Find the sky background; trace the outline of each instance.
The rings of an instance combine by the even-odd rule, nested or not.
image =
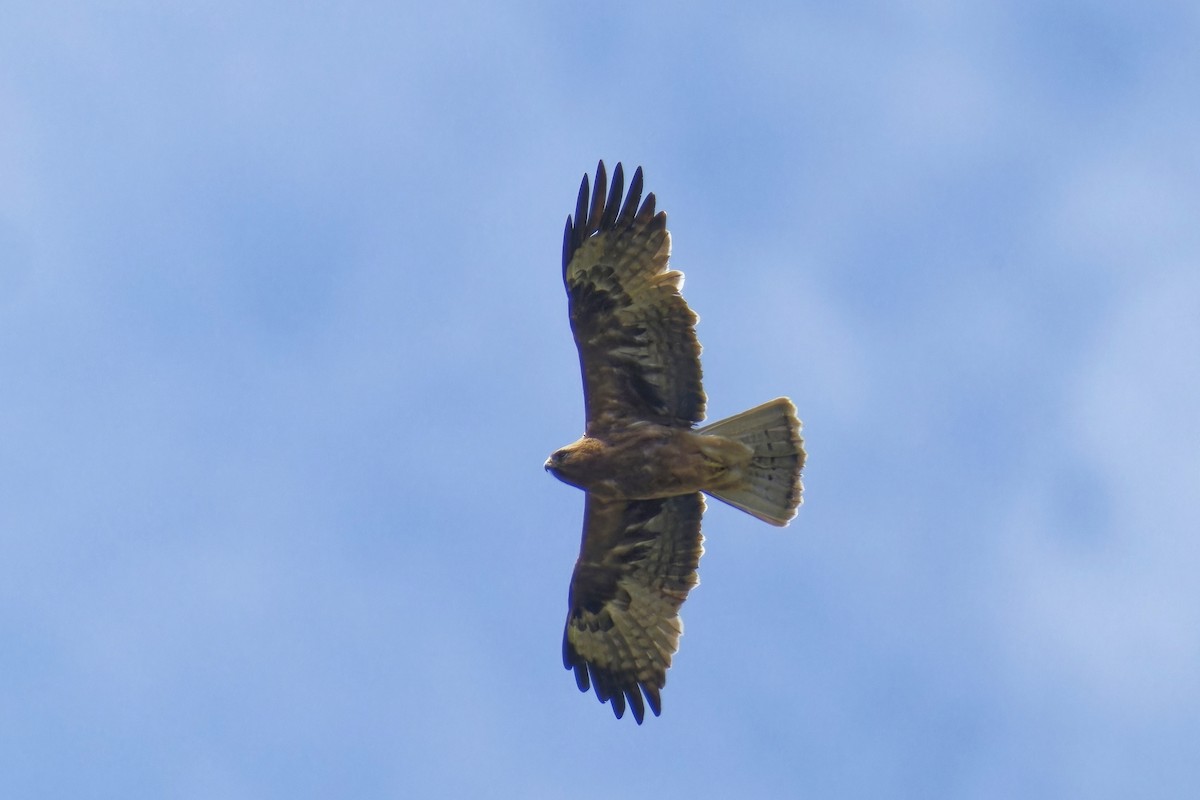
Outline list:
[[[646,797],[1172,798],[1200,786],[1200,169],[1200,11],[1194,2],[1142,2],[706,3],[17,3],[0,24],[0,795],[13,798]],[[639,727],[579,692],[559,658],[568,579],[578,546],[583,495],[542,472],[544,457],[582,432],[582,394],[560,277],[561,232],[582,176],[600,160],[641,166],[669,221],[686,298],[697,311],[712,419],[788,394],[806,424],[805,506],[787,530],[710,503],[700,585],[682,610],[687,630],[663,695],[663,715]]]

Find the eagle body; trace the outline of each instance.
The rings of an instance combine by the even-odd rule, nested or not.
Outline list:
[[[735,440],[653,423],[635,423],[626,428],[609,431],[599,435],[586,435],[574,443],[555,452],[546,462],[546,469],[566,483],[607,498],[633,500],[656,499],[703,491],[718,490],[736,479],[754,455],[751,448]]]
[[[610,190],[603,162],[599,163],[591,190],[585,174],[573,216],[567,218],[563,250],[563,279],[568,297],[570,323],[579,354],[586,410],[585,436],[553,453],[544,465],[548,472],[586,492],[580,552],[571,578],[562,659],[583,692],[590,689],[621,718],[628,706],[640,725],[647,705],[656,716],[661,712],[661,691],[683,630],[678,611],[695,585],[703,543],[700,527],[707,494],[774,525],[783,526],[794,516],[802,495],[801,472],[806,458],[795,408],[785,397],[700,428],[706,409],[695,327],[697,317],[681,296],[682,274],[669,268],[670,238],[664,213],[656,211],[653,193],[642,199],[643,172],[637,168],[622,203],[624,178],[621,164],[616,165]]]

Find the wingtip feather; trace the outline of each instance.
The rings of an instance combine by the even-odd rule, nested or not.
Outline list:
[[[619,161],[615,167],[609,192],[600,225],[602,229],[609,229],[613,227],[620,210],[620,201],[624,186],[623,165]]]
[[[645,709],[642,692],[640,686],[636,686],[625,690],[625,696],[627,699],[634,718],[639,726],[642,724],[645,716]]]
[[[651,685],[642,684],[642,689],[645,694],[648,705],[653,714],[657,717],[661,715],[661,699],[659,687]]]
[[[643,170],[639,165],[634,172],[625,201],[619,216],[621,224],[627,224],[636,218],[636,214],[643,190]]]
[[[604,212],[604,202],[607,192],[607,177],[603,161],[599,161],[596,171],[591,196],[591,202],[584,234],[589,235],[596,232],[600,229],[602,217]]]
[[[635,219],[643,222],[648,221],[655,216],[656,198],[653,192],[647,194],[640,208],[635,216]]]
[[[585,173],[582,179],[577,200],[574,218],[577,230],[585,226],[588,215],[589,185],[589,176]]]
[[[626,710],[625,695],[620,692],[616,692],[611,696],[610,701],[614,714],[617,719],[622,719]]]
[[[573,219],[571,215],[567,216],[563,241],[563,269],[565,270],[568,264],[573,251]]]

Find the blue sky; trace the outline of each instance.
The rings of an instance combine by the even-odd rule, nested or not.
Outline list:
[[[740,12],[725,4],[397,3],[10,3],[0,38],[0,792],[7,797],[1082,797],[1179,797],[1200,781],[1200,511],[1200,109],[1195,92],[1200,13],[1192,2],[766,3]],[[726,507],[709,507],[701,584],[684,608],[686,632],[657,717],[639,728],[578,692],[558,656],[569,574],[578,546],[583,496],[542,472],[545,455],[580,434],[583,405],[559,273],[561,230],[581,177],[599,159],[641,166],[668,217],[687,299],[699,313],[710,412],[715,419],[786,393],[807,425],[806,504],[782,532]]]

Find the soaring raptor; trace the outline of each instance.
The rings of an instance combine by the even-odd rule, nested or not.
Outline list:
[[[624,177],[618,163],[609,189],[604,164],[599,162],[592,191],[584,175],[573,217],[567,216],[562,266],[572,329],[580,357],[586,408],[585,436],[550,455],[544,467],[561,480],[586,491],[581,549],[571,581],[563,646],[564,666],[573,671],[581,692],[591,688],[621,719],[628,705],[640,725],[647,704],[656,716],[661,713],[661,692],[683,628],[678,611],[697,581],[697,569],[702,550],[703,492],[776,526],[786,526],[801,502],[801,473],[806,456],[793,404],[784,397],[698,429],[706,413],[694,314],[681,295],[682,273],[669,269],[670,242],[665,213],[656,211],[653,193],[642,199],[643,177],[639,166],[622,201]]]

